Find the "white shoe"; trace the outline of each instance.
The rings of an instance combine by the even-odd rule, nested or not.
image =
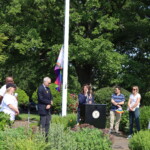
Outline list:
[[[132,138],[132,135],[128,135],[127,139],[128,139]]]

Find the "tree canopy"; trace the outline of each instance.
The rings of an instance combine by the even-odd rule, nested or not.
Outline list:
[[[150,4],[148,0],[119,0],[115,1],[101,0],[75,0],[70,2],[70,19],[69,52],[69,89],[74,92],[79,88],[79,84],[90,83],[97,89],[118,84],[129,90],[132,85],[139,85],[143,92],[150,90],[150,82],[148,82],[150,78],[150,49]],[[47,0],[1,0],[0,3],[0,80],[3,81],[6,76],[12,75],[20,88],[23,89],[31,96],[33,92],[41,82],[44,76],[50,76],[53,82],[55,79],[54,68],[60,48],[63,43],[64,15],[64,0]]]

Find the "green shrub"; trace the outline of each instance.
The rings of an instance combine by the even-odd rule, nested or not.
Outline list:
[[[21,105],[27,105],[29,102],[29,98],[25,91],[20,89],[21,88],[17,88],[16,93],[18,93],[18,99],[17,97],[18,101],[18,105],[20,106]]]
[[[63,125],[66,130],[67,128],[70,127],[72,128],[76,123],[76,117],[77,119],[76,114],[68,114],[67,116],[63,117],[57,115],[53,115],[52,118],[52,123],[60,125]]]
[[[108,137],[104,136],[103,136],[102,132],[98,129],[82,128],[84,129],[79,130],[81,131],[76,132],[72,132],[73,139],[74,137],[76,142],[77,142],[77,149],[82,150],[82,149],[85,150],[111,150],[111,143],[108,139]]]
[[[40,132],[33,134],[31,130],[28,130],[24,128],[17,128],[13,129],[8,129],[4,131],[0,131],[0,150],[26,150],[24,149],[31,150],[44,150],[50,145],[45,143],[45,139],[41,133]]]
[[[129,112],[128,111],[124,111],[124,112],[121,117],[120,126],[120,130],[126,133],[130,132],[129,131]]]
[[[150,104],[150,91],[148,92],[146,92],[144,96],[141,100],[142,105],[149,106]]]
[[[145,107],[141,107],[140,110],[140,121],[141,129],[147,129],[148,128],[148,124],[150,120],[150,106],[143,106]]]
[[[53,109],[55,114],[57,114],[61,113],[62,103],[62,99],[61,92],[58,92],[56,89],[56,84],[52,84],[49,86],[53,97]],[[68,106],[71,104],[74,104],[75,102],[75,100],[71,98],[70,94],[68,92],[67,103]],[[32,98],[33,102],[38,103],[37,90],[32,94]],[[68,112],[72,111],[71,110],[70,108],[69,110],[69,106],[68,108]]]
[[[145,107],[141,107],[140,110],[140,125],[142,130],[144,130],[148,128],[148,124],[150,119],[150,106],[143,106]],[[129,130],[129,112],[128,111],[124,111],[126,112],[122,115],[120,125],[120,130],[121,130],[127,133]],[[137,127],[135,125],[135,121],[134,123],[134,127]]]
[[[51,131],[49,135],[50,145],[50,149],[59,150],[111,150],[111,143],[108,139],[108,137],[104,136],[103,136],[102,132],[98,129],[93,129],[85,128],[75,132],[70,130],[64,130],[64,129],[63,125],[55,124],[52,123],[51,127]]]
[[[141,131],[135,134],[134,135],[130,140],[129,143],[129,148],[132,150],[149,150],[150,148],[150,130],[145,130],[147,131]]]
[[[12,122],[10,120],[10,115],[6,114],[2,112],[0,112],[0,130],[4,130],[6,127],[11,126]]]
[[[52,123],[51,126],[49,137],[50,148],[48,149],[57,150],[77,150],[77,144],[74,138],[73,138],[70,130],[64,130],[64,126],[61,124],[56,124]]]
[[[106,104],[107,106],[106,105],[107,110],[107,114],[109,112],[111,104],[111,97],[114,92],[114,88],[110,87],[104,87],[106,88],[101,88],[101,89],[96,91],[95,94],[95,102],[101,104]],[[124,111],[126,108],[127,110],[127,103],[129,98],[130,92],[129,92],[126,90],[122,88],[121,91],[122,95],[123,93],[125,97],[125,101],[126,100],[124,105],[123,106]]]

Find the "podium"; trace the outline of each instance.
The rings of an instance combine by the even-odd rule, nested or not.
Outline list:
[[[81,107],[80,115],[83,120],[84,123],[87,123],[94,126],[98,128],[104,129],[106,125],[106,104],[84,104],[82,108]]]

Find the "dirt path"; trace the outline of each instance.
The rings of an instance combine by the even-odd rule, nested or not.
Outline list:
[[[16,120],[12,126],[12,128],[25,127],[29,127],[29,125],[28,121],[24,121],[20,120],[21,121],[17,120]]]
[[[115,150],[129,150],[128,145],[128,140],[125,135],[122,134],[120,135],[113,134],[113,142],[112,149]]]

